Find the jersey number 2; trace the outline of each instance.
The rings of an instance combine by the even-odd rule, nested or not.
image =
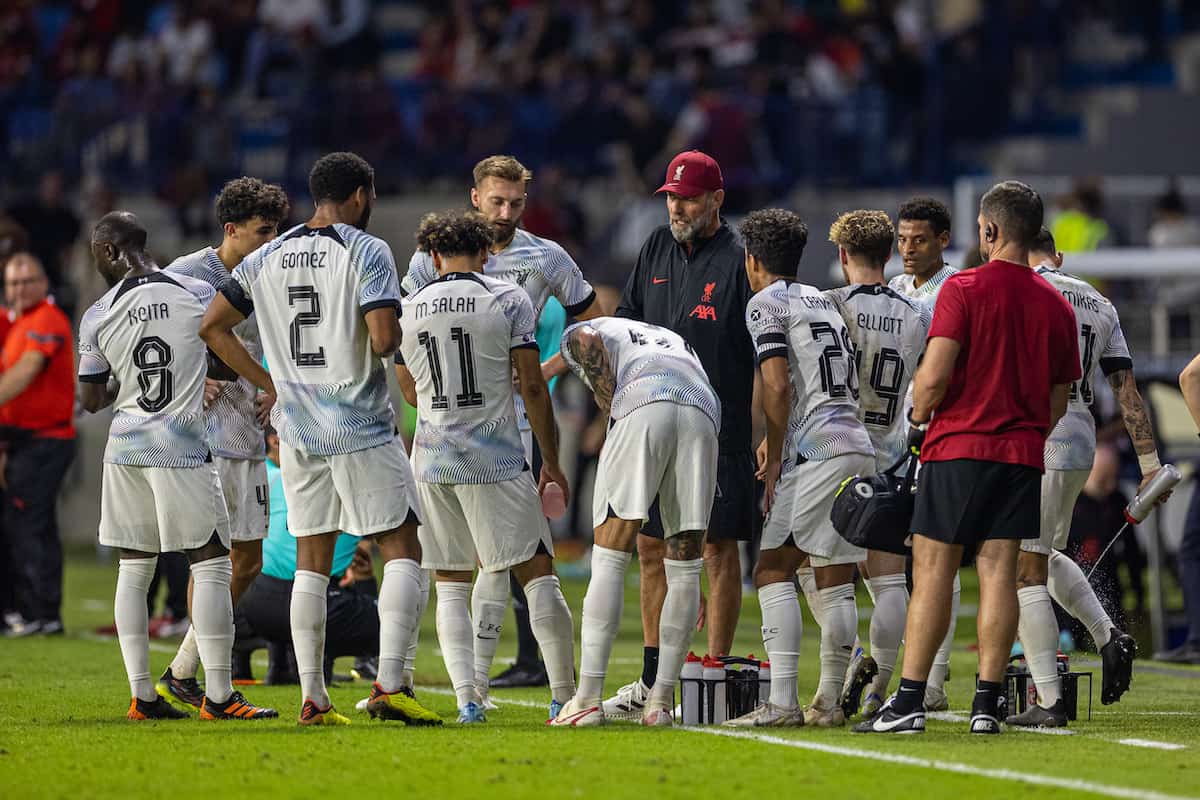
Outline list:
[[[462,328],[457,326],[450,329],[451,339],[457,343],[461,376],[462,391],[454,396],[457,408],[480,407],[484,405],[484,397],[477,387],[471,335]],[[430,407],[434,410],[447,410],[449,406],[449,399],[445,392],[445,383],[437,337],[421,331],[418,335],[418,341],[425,349],[434,390]]]
[[[319,346],[316,351],[304,351],[301,340],[303,328],[316,326],[320,323],[322,316],[319,295],[313,285],[288,286],[288,304],[293,307],[299,302],[308,304],[308,310],[297,312],[290,326],[290,353],[292,361],[299,367],[326,367],[326,358],[323,346]]]
[[[141,393],[136,402],[142,409],[151,413],[156,413],[165,409],[173,399],[173,375],[169,368],[173,361],[173,351],[169,344],[158,336],[147,336],[139,340],[133,349],[133,361],[138,370],[137,382]]]

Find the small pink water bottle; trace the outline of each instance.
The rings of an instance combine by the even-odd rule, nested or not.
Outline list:
[[[557,520],[564,516],[566,512],[565,494],[561,486],[556,482],[552,481],[546,485],[541,495],[541,499],[543,514],[550,519]]]

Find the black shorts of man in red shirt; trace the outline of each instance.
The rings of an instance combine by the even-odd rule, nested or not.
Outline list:
[[[1067,408],[1069,385],[1081,376],[1073,310],[1060,294],[1027,266],[1027,252],[1044,219],[1041,198],[1029,187],[1013,180],[993,186],[982,198],[979,218],[981,251],[988,263],[948,278],[939,295],[923,361],[914,378],[913,443],[921,447],[921,463],[913,521],[913,592],[908,612],[901,686],[880,715],[861,726],[877,733],[923,730],[925,684],[934,656],[948,628],[953,579],[966,551],[975,556],[981,588],[978,618],[979,676],[971,721],[972,733],[998,733],[1005,717],[1003,680],[1018,621],[1016,575],[1019,540],[1040,535],[1040,486],[1045,438]]]

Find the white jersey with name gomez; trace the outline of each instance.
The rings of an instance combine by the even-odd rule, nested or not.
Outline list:
[[[244,315],[256,314],[265,357],[279,397],[272,418],[281,440],[308,455],[335,455],[361,451],[393,440],[394,416],[383,364],[373,351],[364,316],[375,308],[398,309],[400,294],[394,261],[387,243],[353,226],[340,223],[318,228],[299,225],[251,253],[233,272],[232,279],[221,291]]]

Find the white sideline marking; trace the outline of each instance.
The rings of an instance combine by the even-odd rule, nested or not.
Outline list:
[[[1155,791],[1097,783],[1089,781],[1029,773],[1013,770],[984,768],[962,763],[854,748],[796,739],[717,728],[680,726],[679,730],[748,740],[837,755],[994,779],[1086,792],[1128,800],[1196,800],[1183,795],[1171,795]],[[495,703],[540,708],[544,705],[530,701],[492,697]],[[435,694],[454,695],[453,690],[429,687],[420,689]],[[1178,749],[1182,745],[1169,745],[1163,749]],[[1121,740],[1122,745],[1142,740]],[[943,712],[934,712],[948,716],[959,716]],[[1166,745],[1154,742],[1152,746]]]
[[[1116,741],[1120,744],[1137,747],[1174,751],[1177,750],[1186,749],[1186,746],[1181,744],[1155,741],[1135,738],[1124,738]]]
[[[1029,733],[1048,735],[1057,735],[1061,736],[1070,735],[1076,735],[1076,731],[1065,728],[1026,727],[1010,725],[1007,725],[1005,729]]]
[[[789,739],[776,736],[710,728],[687,728],[691,731],[768,743],[831,754],[987,778],[1086,792],[1130,800],[1183,800],[1183,796],[1166,794],[1155,791],[1097,783],[1089,781],[1023,772],[1017,770],[984,768],[962,763],[854,748],[803,740]]]
[[[526,700],[506,698],[498,698],[490,695],[490,699],[497,704],[505,704],[531,708],[548,709],[549,704]],[[439,695],[456,696],[453,690],[440,687],[422,687],[424,686],[415,688],[419,691]]]
[[[926,712],[927,718],[940,721],[953,722],[965,722],[969,721],[969,716],[952,712],[945,711],[941,712]]]

